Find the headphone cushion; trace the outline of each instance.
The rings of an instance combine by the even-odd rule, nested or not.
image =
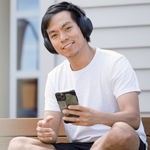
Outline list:
[[[58,54],[57,53],[51,43],[47,36],[44,36],[44,43],[45,47],[49,50],[48,51],[54,54]]]
[[[81,30],[85,37],[86,36],[90,36],[92,32],[93,28],[92,22],[91,21],[88,17],[84,16],[80,16],[82,17],[79,17],[79,22],[78,22]]]

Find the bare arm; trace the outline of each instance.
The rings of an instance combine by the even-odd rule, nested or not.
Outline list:
[[[64,117],[64,120],[69,121],[77,122],[72,124],[76,124],[74,125],[90,126],[96,124],[104,124],[110,126],[111,126],[116,122],[125,122],[127,123],[135,129],[138,129],[140,122],[140,114],[139,107],[138,94],[135,92],[129,92],[118,97],[118,99],[117,99],[120,110],[120,112],[112,113],[102,112],[92,109],[77,105],[75,106],[69,106],[69,110],[64,110],[63,112],[67,114],[67,113],[77,115],[81,117],[77,118],[74,118]]]
[[[125,122],[127,123],[135,129],[139,129],[138,128],[140,124],[140,116],[139,105],[138,94],[135,92],[129,92],[131,93],[127,93],[122,95],[117,99],[120,110],[120,112],[112,113],[104,113],[103,116],[104,116],[103,119],[103,124],[105,124],[111,126],[116,122],[123,121],[121,122]]]
[[[57,136],[58,134],[59,128],[61,120],[61,113],[60,112],[52,111],[45,111],[44,116],[45,119],[47,116],[53,116],[54,118],[50,123],[49,127],[53,129],[55,132]]]
[[[118,98],[117,100],[119,105],[120,111],[120,112],[114,114],[114,117],[119,118],[117,119],[123,121],[127,123],[135,129],[138,129],[140,124],[140,115],[139,104],[138,93],[136,92],[129,92],[131,93],[124,94],[119,97]]]
[[[55,143],[57,138],[60,124],[61,120],[61,114],[60,112],[52,111],[45,111],[44,115],[44,119],[38,122],[37,127],[37,133],[38,137],[42,142],[47,143]]]

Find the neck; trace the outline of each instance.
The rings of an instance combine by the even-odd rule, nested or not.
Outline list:
[[[68,59],[70,63],[71,67],[72,70],[75,71],[82,69],[88,65],[91,61],[93,58],[95,54],[95,49],[91,47],[87,44],[84,48],[81,48],[83,49],[79,51],[79,52],[75,57],[69,58]]]

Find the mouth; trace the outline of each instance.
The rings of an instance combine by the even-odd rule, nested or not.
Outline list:
[[[72,45],[76,42],[72,41],[68,43],[63,46],[62,49],[66,49],[72,46]]]

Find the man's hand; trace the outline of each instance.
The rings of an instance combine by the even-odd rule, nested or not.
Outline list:
[[[63,117],[63,120],[68,121],[74,122],[73,125],[90,126],[97,124],[103,124],[112,127],[114,123],[119,122],[124,122],[128,124],[132,127],[137,130],[139,128],[140,122],[140,114],[139,107],[138,96],[137,92],[129,92],[118,97],[118,99],[117,99],[120,111],[116,112],[104,112],[96,110],[78,105],[71,105],[67,108],[70,108],[68,109],[63,110],[63,113],[66,114],[71,114],[79,116],[78,118],[70,117]]]
[[[53,143],[55,141],[56,135],[56,134],[52,128],[50,128],[50,123],[53,118],[52,116],[49,116],[45,118],[46,119],[40,120],[37,124],[37,129],[36,127],[37,133],[37,137],[38,135],[39,140],[45,143]]]
[[[68,109],[63,110],[63,113],[66,114],[70,114],[80,116],[78,117],[63,117],[64,122],[65,121],[70,121],[75,123],[71,123],[74,125],[87,126],[91,126],[97,124],[97,111],[90,108],[85,107],[78,105],[70,105],[68,108]]]

